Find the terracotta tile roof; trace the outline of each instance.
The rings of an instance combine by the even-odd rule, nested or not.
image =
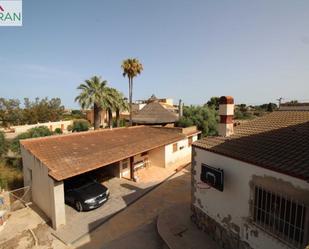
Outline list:
[[[93,170],[154,148],[178,141],[186,137],[186,135],[181,133],[175,129],[165,129],[153,127],[137,126],[136,127],[97,131],[76,133],[72,134],[24,140],[21,141],[22,146],[48,167],[50,176],[59,181],[86,172]]]
[[[234,127],[234,134],[230,137],[208,137],[198,141],[193,144],[194,146],[213,152],[246,162],[275,171],[293,176],[304,180],[309,181],[309,111],[277,111],[254,120],[242,124],[238,126]]]

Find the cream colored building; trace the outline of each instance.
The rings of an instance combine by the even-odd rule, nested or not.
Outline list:
[[[23,161],[24,180],[25,186],[31,186],[32,192],[33,202],[51,219],[53,228],[57,229],[61,225],[66,223],[64,196],[64,182],[71,177],[80,176],[88,172],[96,172],[100,171],[100,174],[107,174],[114,177],[124,177],[133,180],[138,180],[136,172],[142,170],[146,167],[163,167],[165,168],[183,166],[191,162],[191,144],[196,141],[199,133],[195,127],[181,128],[175,128],[136,126],[137,127],[109,129],[40,138],[24,140],[21,143],[21,150]]]
[[[214,238],[223,248],[270,249],[304,248],[308,244],[309,234],[309,149],[309,111],[299,110],[280,111],[274,112],[232,128],[228,123],[229,118],[221,117],[221,124],[220,136],[205,138],[194,143],[192,149],[192,219],[199,227]],[[221,111],[221,115],[228,114]],[[233,103],[226,104],[232,107]]]

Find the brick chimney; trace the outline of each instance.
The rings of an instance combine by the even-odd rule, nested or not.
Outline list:
[[[220,120],[218,130],[219,136],[222,136],[227,137],[233,134],[233,126],[234,106],[234,101],[233,97],[229,96],[221,96],[219,102],[219,110]]]

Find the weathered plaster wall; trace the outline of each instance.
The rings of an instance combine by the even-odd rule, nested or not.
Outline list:
[[[225,248],[228,248],[238,242],[237,248],[267,248],[278,249],[289,248],[286,244],[282,242],[260,229],[250,222],[250,208],[251,186],[253,182],[268,188],[275,192],[284,193],[291,195],[295,198],[299,198],[309,203],[309,184],[302,180],[272,171],[243,162],[193,147],[192,162],[192,202],[193,220],[203,216],[198,210],[202,211],[208,218],[203,218],[206,222],[215,238],[222,243],[222,233],[233,239],[230,239],[230,246],[225,239]],[[201,167],[201,163],[205,163],[211,166],[224,169],[224,191],[221,192],[215,189],[202,189],[197,187],[197,183],[200,182]]]

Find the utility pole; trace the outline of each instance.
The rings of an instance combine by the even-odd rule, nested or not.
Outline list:
[[[280,98],[276,99],[278,102],[279,103],[278,107],[279,109],[282,102],[283,98],[284,97],[278,97]]]

